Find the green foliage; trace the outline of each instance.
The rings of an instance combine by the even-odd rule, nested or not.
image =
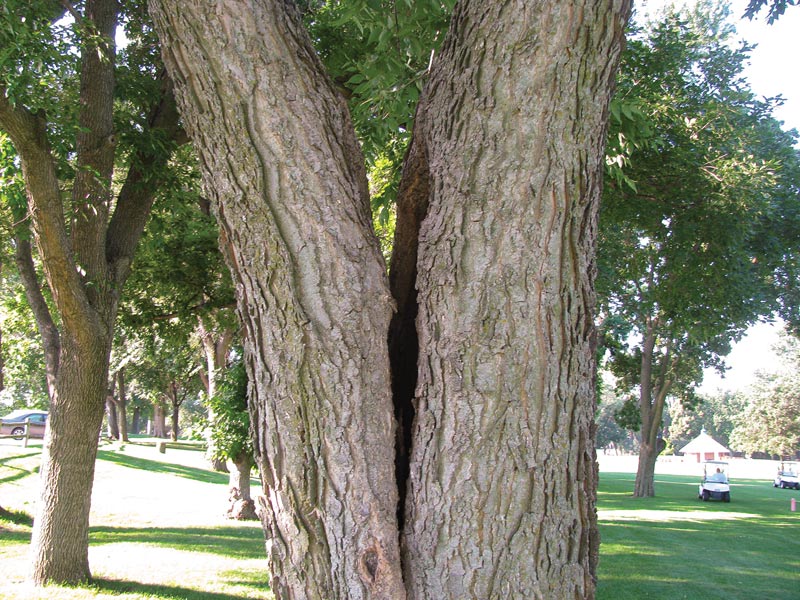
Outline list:
[[[766,452],[770,454],[788,457],[794,457],[800,448],[800,344],[796,338],[784,338],[783,362],[782,369],[776,374],[758,373],[756,383],[747,395],[747,405],[736,418],[730,441],[732,449],[743,451],[747,453]]]
[[[669,409],[670,416],[669,433],[669,439],[677,451],[700,434],[703,429],[712,437],[726,447],[730,447],[730,436],[736,421],[746,405],[746,399],[743,393],[721,392],[717,394],[701,396],[701,401],[693,408],[688,408],[678,403],[673,403]]]
[[[637,450],[635,437],[618,422],[618,415],[623,412],[627,413],[625,398],[617,396],[608,388],[604,387],[595,420],[597,428],[596,433],[596,447],[605,448],[612,444],[617,449],[632,453]],[[630,428],[633,432],[638,430],[638,424]]]
[[[399,178],[399,170],[412,129],[415,109],[433,56],[443,41],[455,0],[327,0],[304,2],[306,26],[332,79],[348,100],[355,128],[366,156],[368,169],[382,171],[379,177],[385,182],[373,196],[373,206],[384,225],[387,212],[395,200]],[[391,165],[390,176],[386,176],[387,163]]]
[[[250,424],[247,399],[248,381],[244,363],[239,359],[226,370],[219,383],[217,393],[207,401],[214,416],[211,437],[213,450],[216,458],[224,460],[229,459],[234,460],[244,452],[252,453],[253,449],[250,437]]]
[[[749,49],[746,44],[733,45],[726,7],[704,1],[688,16],[668,11],[660,21],[632,31],[620,70],[616,108],[612,106],[612,127],[608,158],[624,175],[609,172],[601,212],[597,286],[605,341],[612,340],[607,364],[625,391],[641,386],[644,339],[651,334],[655,341],[651,364],[653,384],[668,385],[670,394],[688,406],[698,402],[692,390],[701,381],[703,367],[721,367],[723,358],[749,325],[774,311],[793,312],[797,288],[796,254],[800,247],[798,201],[800,170],[795,133],[782,131],[771,115],[776,99],[757,100],[740,75]]]
[[[750,0],[743,16],[752,20],[763,8],[767,7],[767,21],[771,24],[783,15],[788,6],[797,6],[799,0]]]

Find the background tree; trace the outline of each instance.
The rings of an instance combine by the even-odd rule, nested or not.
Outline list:
[[[795,337],[785,336],[782,341],[782,366],[774,373],[757,373],[755,385],[746,393],[747,404],[737,417],[730,438],[731,448],[751,454],[763,452],[783,458],[797,458],[800,451],[800,378],[797,371],[800,366],[800,344]]]
[[[675,452],[700,434],[703,429],[712,437],[726,447],[731,448],[730,437],[735,424],[746,404],[746,395],[741,392],[722,391],[715,394],[704,394],[699,397],[699,401],[693,408],[688,408],[679,402],[672,402],[669,407],[670,423],[668,428],[669,436],[669,442]]]
[[[606,365],[618,378],[620,392],[635,394],[638,411],[626,411],[628,427],[640,431],[639,465],[634,490],[635,496],[653,496],[655,459],[665,447],[663,415],[668,396],[689,407],[697,402],[694,390],[701,380],[703,368],[722,365],[722,359],[748,326],[776,311],[792,312],[791,289],[796,287],[795,257],[800,244],[797,202],[800,171],[794,133],[783,132],[770,114],[773,101],[757,101],[740,75],[748,47],[728,45],[732,34],[726,9],[703,3],[687,17],[670,11],[644,32],[635,32],[623,59],[618,93],[625,99],[635,98],[635,105],[648,119],[653,136],[647,143],[627,145],[626,176],[633,184],[610,181],[606,188],[601,218],[600,266],[598,284],[607,336],[617,340]],[[625,133],[612,130],[612,139]]]
[[[135,247],[180,130],[168,80],[160,76],[153,52],[141,52],[142,28],[129,30],[130,48],[118,54],[113,43],[121,7],[115,0],[89,0],[77,7],[67,5],[72,20],[62,19],[65,2],[8,0],[0,14],[0,127],[13,143],[25,181],[28,211],[37,248],[52,295],[55,318],[47,313],[47,304],[32,304],[44,343],[48,371],[52,376],[50,414],[45,441],[41,493],[32,536],[33,581],[85,582],[90,576],[88,561],[88,520],[95,455],[104,406],[113,329],[123,285],[129,273]],[[29,300],[36,287],[26,281]],[[134,14],[128,14],[127,24],[138,23]],[[53,327],[41,327],[48,318]]]
[[[250,434],[250,420],[248,410],[248,382],[244,362],[240,358],[225,370],[215,394],[208,401],[215,419],[211,427],[212,447],[216,457],[231,462],[229,487],[230,493],[230,504],[227,514],[233,519],[256,519],[255,505],[250,492],[250,480],[254,457],[253,443]],[[241,352],[237,351],[237,356],[241,357]]]
[[[150,2],[169,67],[176,80],[184,118],[201,156],[205,189],[217,212],[238,291],[260,471],[269,494],[267,526],[271,541],[272,585],[278,595],[313,598],[514,596],[591,597],[596,544],[594,516],[592,291],[593,253],[608,100],[629,5],[624,2],[568,2],[460,3],[418,109],[399,202],[421,217],[429,209],[419,234],[420,364],[415,431],[403,532],[405,585],[401,576],[391,394],[386,339],[391,308],[383,261],[371,227],[364,165],[344,103],[326,77],[289,2],[222,2],[210,10],[206,3]]]

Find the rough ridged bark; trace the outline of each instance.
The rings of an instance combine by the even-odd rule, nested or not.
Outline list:
[[[428,211],[420,229],[417,288],[420,364],[404,542],[404,573],[411,598],[593,598],[597,538],[593,436],[594,384],[594,256],[607,111],[630,3],[621,1],[519,2],[465,2],[457,6],[450,30],[419,109],[414,139],[426,146],[430,193]]]
[[[216,202],[222,240],[237,286],[240,315],[244,323],[259,466],[268,495],[267,521],[274,589],[279,598],[592,598],[597,552],[593,442],[594,374],[594,253],[607,109],[630,3],[626,0],[462,2],[422,103],[403,184],[392,284],[400,312],[389,337],[393,360],[412,366],[417,362],[413,330],[419,330],[419,381],[403,543],[405,584],[401,581],[394,510],[398,498],[392,468],[393,433],[386,342],[390,314],[385,277],[370,225],[361,159],[345,109],[333,93],[288,1],[268,0],[191,2],[149,1],[190,133],[201,155],[206,192]],[[413,412],[401,401],[397,409],[402,422]],[[395,376],[395,390],[409,385]]]
[[[386,344],[391,304],[384,264],[371,225],[364,164],[343,99],[337,97],[323,71],[291,2],[274,1],[218,2],[159,0],[149,3],[188,129],[200,155],[206,193],[214,202],[221,228],[222,243],[237,286],[239,313],[243,323],[257,457],[268,501],[267,528],[273,589],[280,598],[403,598],[395,510],[398,501],[393,472],[393,425]]]

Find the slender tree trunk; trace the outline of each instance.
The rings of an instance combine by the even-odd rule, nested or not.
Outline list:
[[[201,157],[206,193],[215,203],[228,260],[237,284],[239,313],[244,324],[257,458],[269,499],[266,515],[274,593],[280,598],[593,598],[597,543],[595,508],[596,467],[593,454],[594,360],[593,297],[594,251],[607,111],[630,3],[622,0],[567,2],[462,2],[419,111],[415,139],[419,184],[427,185],[428,209],[419,226],[417,290],[419,314],[419,373],[403,536],[405,584],[401,578],[393,458],[394,437],[386,340],[389,321],[388,292],[377,243],[371,230],[361,159],[347,115],[315,57],[291,3],[269,0],[202,2],[151,0],[150,6],[176,86],[184,119]]]
[[[141,426],[140,425],[141,411],[141,407],[135,406],[133,410],[131,425],[131,433],[135,434],[139,434]]]
[[[663,415],[667,394],[671,386],[671,381],[668,377],[670,362],[670,352],[666,352],[665,356],[656,356],[656,320],[648,319],[642,350],[640,377],[639,403],[641,420],[639,457],[633,493],[634,497],[655,497],[655,467],[657,459],[666,446],[661,434]],[[660,367],[654,375],[654,366]]]
[[[119,440],[120,438],[120,434],[117,417],[117,412],[115,402],[112,395],[108,394],[106,398],[106,412],[108,427],[107,434],[110,439]]]
[[[651,497],[655,496],[654,477],[655,466],[659,452],[661,451],[649,443],[642,441],[640,447],[638,463],[633,495],[636,497]]]
[[[115,405],[116,404],[118,419],[118,423],[121,441],[129,442],[127,422],[127,402],[124,371],[124,367],[118,370],[116,374],[118,395]]]
[[[216,395],[217,381],[226,364],[227,356],[234,338],[234,331],[230,329],[217,333],[206,328],[203,321],[199,319],[199,330],[206,360],[207,371],[203,379],[208,399]],[[205,436],[207,445],[206,456],[214,470],[220,472],[230,472],[225,461],[216,457],[213,439],[211,433],[215,417],[213,410],[208,408],[208,421],[209,425],[205,432]]]
[[[59,366],[60,346],[60,334],[44,298],[33,260],[31,244],[28,240],[20,236],[15,236],[15,262],[25,290],[27,300],[35,319],[42,344],[45,360],[45,370],[49,395],[52,400],[54,394],[55,384]]]
[[[167,437],[166,432],[166,417],[164,408],[159,404],[154,404],[153,431],[153,436],[159,438],[163,438]]]

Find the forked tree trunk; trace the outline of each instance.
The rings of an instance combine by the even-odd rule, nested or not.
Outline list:
[[[427,185],[430,208],[421,224],[418,261],[420,357],[416,423],[411,440],[410,484],[403,538],[405,583],[401,580],[392,453],[394,440],[387,360],[388,294],[376,240],[370,226],[362,162],[346,112],[320,67],[291,3],[273,0],[198,2],[151,0],[151,8],[187,125],[201,156],[206,192],[215,202],[243,318],[259,468],[269,495],[267,520],[274,591],[279,598],[329,599],[360,598],[592,598],[597,550],[595,506],[596,467],[593,459],[594,355],[593,301],[594,253],[607,109],[630,3],[622,0],[554,2],[462,2],[420,109],[414,143],[419,153],[408,175]]]
[[[80,84],[74,156],[75,162],[74,178],[64,186],[58,179],[58,161],[49,144],[49,124],[44,110],[31,110],[19,100],[27,95],[22,92],[12,104],[0,81],[0,126],[10,137],[19,156],[26,187],[28,210],[36,243],[59,319],[51,318],[38,290],[36,320],[44,343],[51,407],[45,435],[40,494],[32,535],[32,576],[35,584],[53,582],[76,583],[88,580],[88,522],[94,465],[105,400],[112,333],[121,292],[131,268],[134,252],[171,151],[171,145],[180,131],[169,84],[165,84],[148,122],[149,128],[160,131],[164,144],[140,144],[116,198],[112,197],[116,137],[114,133],[114,41],[119,3],[113,0],[87,0],[74,8],[81,11],[79,30],[85,36],[80,51]],[[32,266],[28,250],[20,265],[21,273]],[[67,207],[62,199],[64,188],[72,188],[72,197]],[[27,297],[37,281],[26,277]]]

